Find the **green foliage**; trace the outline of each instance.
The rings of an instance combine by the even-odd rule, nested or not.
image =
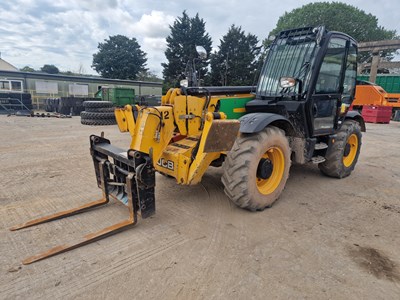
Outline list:
[[[45,64],[42,68],[41,66],[41,71],[46,73],[53,74],[57,74],[59,73],[59,69],[54,65]]]
[[[110,36],[108,40],[106,38],[103,43],[99,43],[97,53],[93,54],[93,58],[92,67],[102,76],[106,78],[121,79],[136,79],[138,73],[147,70],[145,67],[147,60],[146,53],[141,50],[140,46],[135,38],[129,38],[120,34],[115,36]]]
[[[32,67],[26,66],[22,68],[21,67],[20,71],[27,72],[35,72],[35,71]]]
[[[80,76],[80,74],[76,73],[73,72],[68,70],[69,71],[62,71],[59,73],[63,75],[74,76]]]
[[[317,2],[305,5],[281,16],[278,21],[275,29],[270,32],[270,35],[275,35],[283,30],[299,27],[325,25],[328,30],[343,32],[355,38],[358,42],[362,42],[392,39],[396,38],[396,30],[388,30],[383,27],[378,25],[378,21],[377,17],[358,8],[341,2]],[[358,56],[358,61],[361,62],[367,61],[370,57],[370,53],[360,53]],[[389,60],[393,58],[394,50],[388,50],[383,52],[382,56]],[[270,44],[270,41],[266,40],[262,43],[266,46]]]
[[[138,74],[136,79],[141,81],[152,82],[162,82],[164,81],[160,78],[154,73],[150,71],[140,71]]]
[[[242,85],[253,85],[255,78],[255,74],[258,64],[258,58],[260,51],[260,47],[257,47],[258,41],[257,37],[249,33],[246,35],[244,31],[239,27],[232,25],[229,29],[227,34],[220,40],[219,50],[211,55],[211,85],[227,85],[231,86]]]
[[[378,25],[378,19],[371,14],[368,14],[362,10],[353,6],[339,2],[318,2],[305,5],[281,16],[278,21],[275,29],[271,31],[270,35],[275,35],[282,30],[305,26],[310,26],[325,25],[328,30],[339,31],[348,34],[360,42],[372,41],[389,39],[393,39],[396,34],[396,30],[387,30],[383,27]]]
[[[185,69],[188,62],[192,63],[194,59],[199,57],[196,51],[196,46],[203,46],[206,50],[209,57],[212,46],[212,41],[210,36],[205,30],[205,22],[197,15],[191,19],[185,11],[184,11],[181,17],[177,18],[172,26],[170,26],[171,32],[167,39],[167,47],[165,54],[168,61],[167,63],[162,63],[164,80],[164,90],[168,90],[169,88],[178,86],[180,80],[184,78]],[[207,71],[208,60],[201,61],[196,59],[196,67],[199,72],[200,78],[203,78]]]

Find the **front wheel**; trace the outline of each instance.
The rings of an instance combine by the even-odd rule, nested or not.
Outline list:
[[[362,142],[361,143],[362,135],[360,126],[358,122],[351,120],[346,120],[343,124],[336,137],[327,152],[326,157],[326,161],[318,165],[322,173],[328,176],[338,178],[343,178],[349,176],[354,169],[358,159]]]
[[[222,178],[225,192],[232,202],[241,207],[252,211],[261,210],[272,205],[277,200],[284,188],[289,175],[290,163],[290,146],[283,130],[273,126],[270,126],[262,131],[254,134],[243,134],[236,140],[232,149],[228,154],[223,166],[224,172]]]

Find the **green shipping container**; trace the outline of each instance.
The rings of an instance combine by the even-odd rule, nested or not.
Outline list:
[[[400,75],[393,75],[387,74],[389,75],[383,74],[378,74],[375,83],[383,88],[386,92],[391,93],[400,93]],[[369,75],[361,75],[357,76],[357,80],[369,81]]]
[[[111,101],[116,106],[124,106],[128,104],[134,104],[135,102],[135,90],[131,88],[106,88],[106,87],[101,89],[101,94],[102,100],[107,101]]]

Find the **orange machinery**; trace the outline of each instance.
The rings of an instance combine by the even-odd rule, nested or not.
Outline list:
[[[363,81],[358,81],[356,88],[355,98],[352,105],[355,109],[361,108],[365,105],[378,106],[385,106],[392,107],[393,111],[400,109],[400,93],[387,93],[382,87],[372,83]]]

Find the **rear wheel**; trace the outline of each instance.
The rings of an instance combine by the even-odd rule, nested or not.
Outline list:
[[[225,188],[224,190],[230,200],[240,207],[254,211],[263,209],[270,206],[277,200],[284,188],[289,175],[290,163],[290,146],[283,130],[273,126],[271,126],[258,133],[242,135],[236,140],[232,149],[228,154],[223,166],[224,172],[222,179]]]
[[[327,152],[326,161],[318,165],[322,173],[328,176],[338,178],[343,178],[349,176],[354,169],[360,152],[362,135],[360,126],[358,122],[351,120],[346,120],[337,134],[335,141],[330,147]]]

